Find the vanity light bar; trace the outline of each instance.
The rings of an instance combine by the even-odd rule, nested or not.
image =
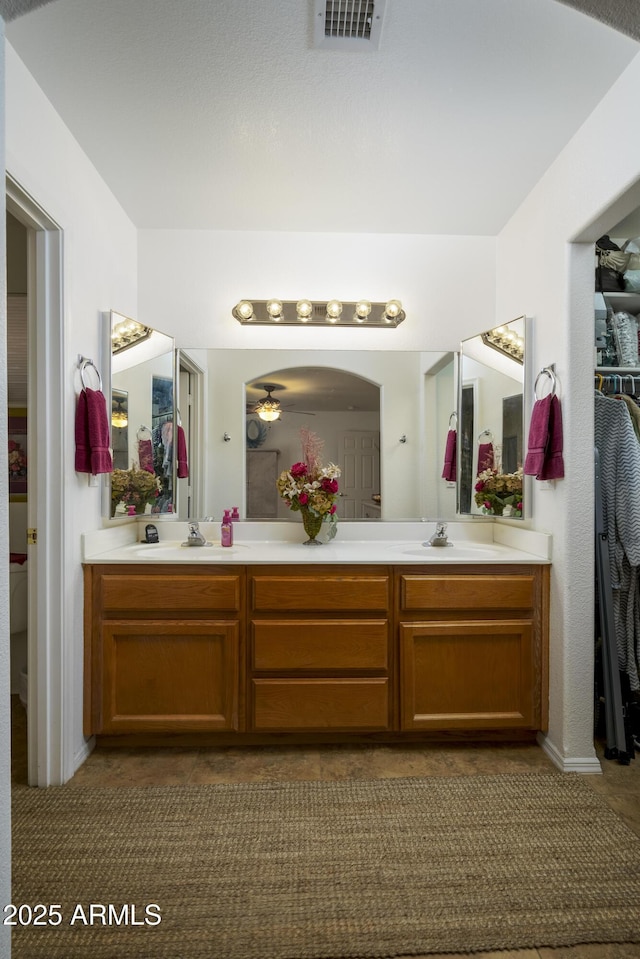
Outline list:
[[[277,299],[264,300],[240,300],[232,310],[233,317],[243,325],[304,325],[315,326],[328,324],[344,327],[395,328],[404,320],[406,315],[399,300],[390,300],[385,303],[362,300],[355,302],[346,302],[333,299],[325,302],[312,302],[306,299],[295,301],[285,301]]]
[[[484,344],[495,349],[519,363],[523,365],[524,359],[524,339],[507,326],[502,326],[481,334],[481,338]]]
[[[150,337],[152,333],[152,329],[141,324],[134,320],[129,319],[125,319],[113,326],[111,337],[111,347],[112,355],[121,352]]]

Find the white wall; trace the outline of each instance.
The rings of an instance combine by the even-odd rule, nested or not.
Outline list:
[[[139,314],[136,318],[176,337],[179,347],[278,349],[456,350],[461,339],[514,317],[495,315],[495,239],[491,237],[350,234],[258,233],[164,230],[142,230],[139,234]],[[231,308],[242,298],[264,299],[275,295],[288,301],[305,296],[323,301],[334,296],[349,302],[363,297],[383,302],[393,297],[401,299],[408,318],[396,329],[377,330],[304,327],[258,328],[240,325],[231,315]]]
[[[81,533],[101,526],[101,488],[89,488],[87,476],[74,473],[74,423],[76,396],[80,386],[76,355],[88,356],[101,366],[101,312],[112,308],[128,315],[137,316],[137,239],[136,230],[9,44],[6,45],[6,167],[14,179],[59,225],[63,233],[63,306],[64,310],[62,391],[59,414],[59,439],[67,467],[64,488],[64,560],[62,600],[64,628],[61,635],[52,635],[52,643],[64,643],[64,655],[72,665],[73,689],[64,691],[65,718],[68,758],[64,775],[70,775],[84,753],[85,744],[82,733],[83,595],[80,544]]]
[[[9,579],[8,564],[6,560],[0,567],[0,681],[0,862],[6,865],[11,862],[11,820],[10,811],[11,775],[10,671],[9,654]],[[7,406],[6,347],[6,241],[5,208],[3,203],[0,219],[0,263],[4,264],[0,270],[0,409],[4,410]],[[7,430],[6,417],[1,417],[0,422],[0,528],[8,530],[8,487]],[[4,124],[5,108],[4,85],[4,21],[0,16],[0,129]],[[11,902],[11,880],[9,867],[0,870],[0,903],[5,904]],[[0,926],[0,956],[10,955],[10,931],[8,927]],[[5,163],[4,148],[4,139],[0,136],[0,172],[4,178]]]
[[[567,768],[593,756],[592,721],[593,693],[593,605],[594,599],[593,538],[593,241],[640,203],[639,195],[623,194],[640,178],[640,128],[629,121],[636,108],[640,77],[640,59],[638,55],[534,189],[498,238],[497,281],[497,311],[499,315],[525,313],[532,318],[534,373],[555,362],[564,421],[564,453],[566,476],[549,491],[533,481],[533,527],[554,533],[551,601],[550,722],[548,747]],[[589,242],[569,246],[575,238]],[[529,410],[533,396],[526,397]]]

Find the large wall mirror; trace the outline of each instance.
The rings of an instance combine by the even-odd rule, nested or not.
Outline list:
[[[256,350],[179,350],[179,368],[189,365],[189,391],[198,408],[191,417],[190,441],[193,481],[198,486],[189,497],[194,515],[219,517],[226,508],[237,504],[244,519],[297,521],[277,495],[274,478],[301,458],[300,427],[307,426],[324,441],[322,460],[342,465],[339,521],[372,520],[454,519],[456,510],[455,483],[442,478],[447,429],[456,403],[457,355],[451,352]],[[260,418],[255,405],[269,396],[280,403],[281,414],[275,421]],[[186,401],[180,393],[179,404],[185,422]],[[180,504],[190,501],[181,495]]]
[[[526,331],[527,321],[523,315],[510,322],[466,340],[461,344],[458,407],[459,488],[458,493],[459,512],[463,514],[524,518],[527,505],[522,473],[525,451],[524,428],[524,388],[527,381]]]
[[[156,516],[173,513],[176,509],[176,444],[177,414],[175,402],[175,342],[173,338],[112,310],[105,318],[107,352],[110,358],[111,400],[111,429],[114,471],[107,479],[104,514],[111,519],[126,515],[152,514]]]

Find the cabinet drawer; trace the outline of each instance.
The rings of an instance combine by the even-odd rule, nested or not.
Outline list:
[[[400,577],[401,608],[408,611],[419,610],[471,610],[530,609],[534,607],[535,579],[534,575],[437,575],[429,576],[405,574]]]
[[[390,577],[384,574],[358,575],[321,574],[316,576],[276,575],[254,575],[251,582],[251,595],[253,608],[257,611],[339,611],[360,610],[387,611],[390,599]]]
[[[386,671],[388,667],[388,624],[386,620],[325,620],[321,621],[288,620],[284,621],[254,621],[252,625],[252,669],[257,670],[285,671],[318,670],[329,671],[354,670],[367,670]]]
[[[270,731],[377,730],[389,729],[389,695],[388,682],[385,678],[335,679],[253,679],[253,731]]]
[[[209,610],[224,610],[235,611],[240,608],[241,596],[241,582],[239,574],[221,575],[195,575],[178,571],[167,573],[154,572],[132,576],[125,568],[125,573],[107,573],[100,576],[98,587],[101,594],[103,610],[108,613],[119,612],[126,610],[145,611],[155,614],[166,611],[175,612],[195,612]]]

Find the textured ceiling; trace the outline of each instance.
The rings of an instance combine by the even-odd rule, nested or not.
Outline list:
[[[638,42],[606,26],[619,13],[623,29],[638,34],[637,0],[593,1],[595,19],[571,8],[593,6],[588,0],[568,4],[549,0],[388,0],[380,50],[350,52],[313,49],[313,0],[56,0],[21,16],[28,3],[0,0],[0,10],[8,11],[7,38],[137,226],[142,227],[334,232],[496,234],[640,48]]]

